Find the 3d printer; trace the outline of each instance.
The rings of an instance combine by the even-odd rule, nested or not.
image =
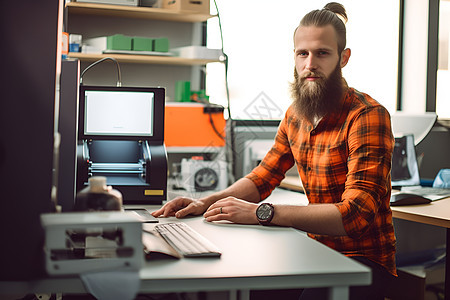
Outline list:
[[[122,193],[124,204],[160,204],[166,199],[167,187],[167,155],[164,143],[164,118],[165,92],[163,88],[111,87],[87,86],[80,86],[80,105],[77,156],[77,192],[87,185],[89,176],[105,176],[108,184]]]

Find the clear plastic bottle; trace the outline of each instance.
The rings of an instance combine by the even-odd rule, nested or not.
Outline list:
[[[122,195],[119,190],[114,189],[110,186],[106,186],[106,177],[100,176],[89,177],[89,185],[85,188],[79,192],[77,194],[74,207],[74,211],[118,211],[122,210]]]

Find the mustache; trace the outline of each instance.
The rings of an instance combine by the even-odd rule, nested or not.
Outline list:
[[[314,72],[308,71],[306,72],[302,74],[301,73],[300,79],[305,79],[309,77],[317,77],[321,79],[324,79],[325,77],[322,73],[318,72]]]

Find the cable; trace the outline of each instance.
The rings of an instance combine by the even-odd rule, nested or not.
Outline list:
[[[213,130],[217,136],[221,139],[225,141],[225,136],[221,135],[223,134],[219,132],[219,131],[215,125],[214,121],[212,117],[212,113],[210,110],[208,113],[209,117],[209,121],[211,125]]]
[[[111,57],[106,57],[96,61],[84,69],[80,76],[80,85],[82,85],[84,83],[82,82],[83,76],[86,72],[87,71],[94,66],[104,61],[109,60],[115,62],[117,69],[117,77],[118,75],[117,83],[117,87],[121,87],[122,86],[121,73],[120,66],[117,60]]]
[[[224,50],[224,43],[221,19],[219,11],[216,0],[214,0],[214,4],[217,12],[217,16],[219,25],[219,29],[221,40],[221,50],[223,54],[224,58],[225,74],[225,83],[226,93],[227,107],[229,127],[228,129],[229,143],[226,142],[228,153],[226,153],[226,158],[230,166],[228,174],[231,183],[235,181],[235,152],[234,147],[234,126],[232,117],[231,112],[230,98],[228,80],[228,65],[229,59],[227,55]]]
[[[193,98],[191,95],[191,101],[202,104],[205,106],[204,113],[208,113],[209,117],[209,121],[212,128],[215,133],[220,139],[225,141],[225,137],[217,128],[212,117],[212,110],[207,108],[211,108],[216,106],[214,103],[214,105],[207,101],[208,100],[204,100]]]
[[[225,83],[226,93],[227,105],[228,117],[231,121],[232,120],[230,106],[229,88],[228,81],[228,57],[224,50],[223,33],[222,28],[220,15],[216,0],[214,0],[215,8],[216,8],[219,26],[219,30],[221,38],[221,50],[224,57],[225,75]]]

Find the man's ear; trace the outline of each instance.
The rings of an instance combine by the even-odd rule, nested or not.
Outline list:
[[[345,67],[346,66],[351,55],[351,51],[348,47],[341,52],[341,57],[340,64],[341,68]]]

